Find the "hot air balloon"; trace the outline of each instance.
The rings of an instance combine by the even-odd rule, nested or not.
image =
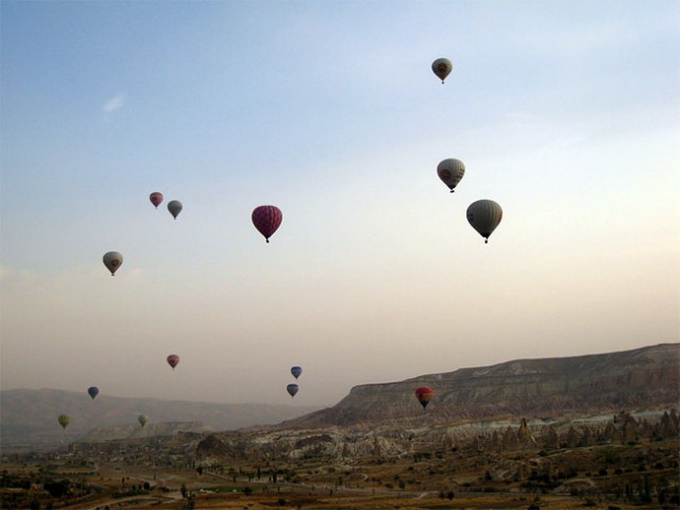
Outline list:
[[[173,371],[178,364],[180,360],[179,356],[175,354],[170,354],[172,355],[167,356],[167,363],[172,367]]]
[[[451,158],[440,161],[437,167],[437,173],[439,177],[449,188],[452,194],[456,186],[460,181],[464,175],[465,171],[465,167],[462,161]]]
[[[97,396],[99,392],[99,390],[97,387],[93,386],[90,386],[87,391],[89,395],[92,399],[95,399]]]
[[[501,206],[493,200],[478,200],[470,205],[467,210],[467,219],[471,226],[481,235],[485,238],[485,243],[488,243],[488,238],[501,221],[503,214]]]
[[[267,243],[269,243],[269,238],[274,234],[281,224],[283,217],[281,210],[278,207],[270,205],[264,205],[254,209],[252,213],[252,221],[257,229],[265,238]]]
[[[142,414],[138,416],[138,421],[142,427],[144,427],[148,421],[148,418],[144,415]]]
[[[291,373],[296,379],[300,376],[302,372],[302,368],[299,366],[293,366],[290,371],[291,371]]]
[[[58,416],[58,422],[62,427],[65,431],[65,429],[69,424],[71,420],[69,416],[64,414]]]
[[[149,198],[151,202],[155,207],[156,209],[161,204],[164,198],[163,194],[160,192],[152,192],[149,197]]]
[[[428,404],[433,397],[434,396],[434,392],[431,388],[427,387],[420,387],[415,390],[416,397],[420,403],[423,407],[425,409]]]
[[[291,397],[293,397],[297,394],[299,390],[299,386],[296,384],[288,384],[286,388]]]
[[[447,76],[451,73],[452,69],[452,64],[450,60],[446,58],[437,58],[432,64],[432,70],[436,76],[440,78],[443,84]]]
[[[177,218],[183,207],[181,202],[177,200],[173,200],[169,202],[167,206],[169,211],[175,219]]]
[[[123,262],[123,256],[118,252],[112,251],[104,254],[103,258],[103,262],[110,272],[113,277],[115,273],[122,264]]]

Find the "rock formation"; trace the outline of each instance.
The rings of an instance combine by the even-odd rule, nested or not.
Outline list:
[[[476,420],[503,416],[526,417],[542,417],[561,416],[566,413],[585,414],[617,412],[621,409],[661,409],[676,406],[680,397],[680,344],[661,344],[628,351],[604,354],[559,358],[517,360],[487,367],[465,368],[453,372],[427,375],[398,382],[357,386],[335,406],[281,424],[282,428],[299,427],[305,428],[370,424],[413,426],[450,422]],[[435,396],[426,409],[422,409],[413,394],[414,388],[425,384],[435,389]]]

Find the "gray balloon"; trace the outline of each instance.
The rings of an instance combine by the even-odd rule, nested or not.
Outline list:
[[[453,192],[456,186],[462,178],[465,172],[465,166],[462,161],[451,158],[450,159],[446,159],[440,162],[437,168],[437,173],[440,178],[449,188]]]
[[[177,200],[173,200],[169,202],[167,206],[169,211],[175,219],[176,219],[178,215],[181,211],[183,206],[181,202]]]
[[[123,257],[121,253],[113,251],[111,251],[104,254],[103,259],[103,263],[111,273],[113,277],[115,273],[122,264],[123,262]]]
[[[451,73],[452,69],[452,64],[450,60],[446,58],[437,58],[432,64],[432,70],[436,76],[440,78],[443,84],[447,76]]]
[[[501,206],[493,200],[478,200],[470,205],[467,210],[467,219],[471,226],[481,235],[485,238],[485,243],[488,243],[488,238],[502,220],[503,212]]]

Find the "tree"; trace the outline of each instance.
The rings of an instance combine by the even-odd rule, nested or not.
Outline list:
[[[570,448],[573,448],[577,446],[579,441],[579,435],[576,430],[573,426],[570,426],[570,427],[567,433],[566,440],[566,446]]]
[[[641,499],[643,503],[651,503],[652,499],[651,492],[651,487],[650,480],[649,476],[645,476],[644,479],[643,487],[641,495]]]
[[[549,449],[557,449],[559,446],[559,438],[557,433],[553,425],[549,425],[545,433],[544,432],[543,442],[544,446]]]
[[[67,478],[63,480],[58,482],[54,481],[45,483],[43,488],[54,498],[59,498],[67,494],[69,490],[70,486],[70,482]]]

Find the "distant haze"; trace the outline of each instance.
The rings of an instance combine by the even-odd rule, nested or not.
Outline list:
[[[121,398],[104,395],[93,400],[81,392],[68,392],[60,390],[3,390],[0,394],[2,405],[2,414],[0,418],[0,435],[3,451],[40,445],[48,447],[58,446],[64,440],[80,440],[85,436],[101,440],[158,435],[169,435],[180,430],[204,431],[209,430],[228,430],[279,423],[284,420],[294,418],[319,409],[314,407],[252,404],[223,404],[136,398]],[[65,414],[71,419],[66,429],[62,429],[57,420],[60,414]],[[140,415],[144,415],[147,420],[143,428],[138,420]]]
[[[373,1],[369,2],[184,2],[1,2],[0,286],[1,387],[82,391],[95,384],[103,395],[215,402],[331,406],[358,384],[389,381],[524,358],[556,357],[616,351],[679,340],[679,177],[680,3],[672,1],[476,2]],[[486,245],[465,219],[468,204],[490,198],[503,206],[503,220]],[[252,209],[269,203],[283,210],[283,223],[267,245],[250,221]],[[436,175],[437,164],[448,157],[463,160],[467,171],[453,195]],[[429,67],[437,57],[450,57],[454,69],[443,86]],[[113,278],[101,262],[108,250],[123,253],[124,263]],[[300,391],[292,400],[285,390],[291,365],[301,365]],[[175,221],[166,206],[176,198],[184,208]],[[158,190],[166,199],[156,210],[147,197]],[[172,352],[182,358],[174,372],[165,361]]]

